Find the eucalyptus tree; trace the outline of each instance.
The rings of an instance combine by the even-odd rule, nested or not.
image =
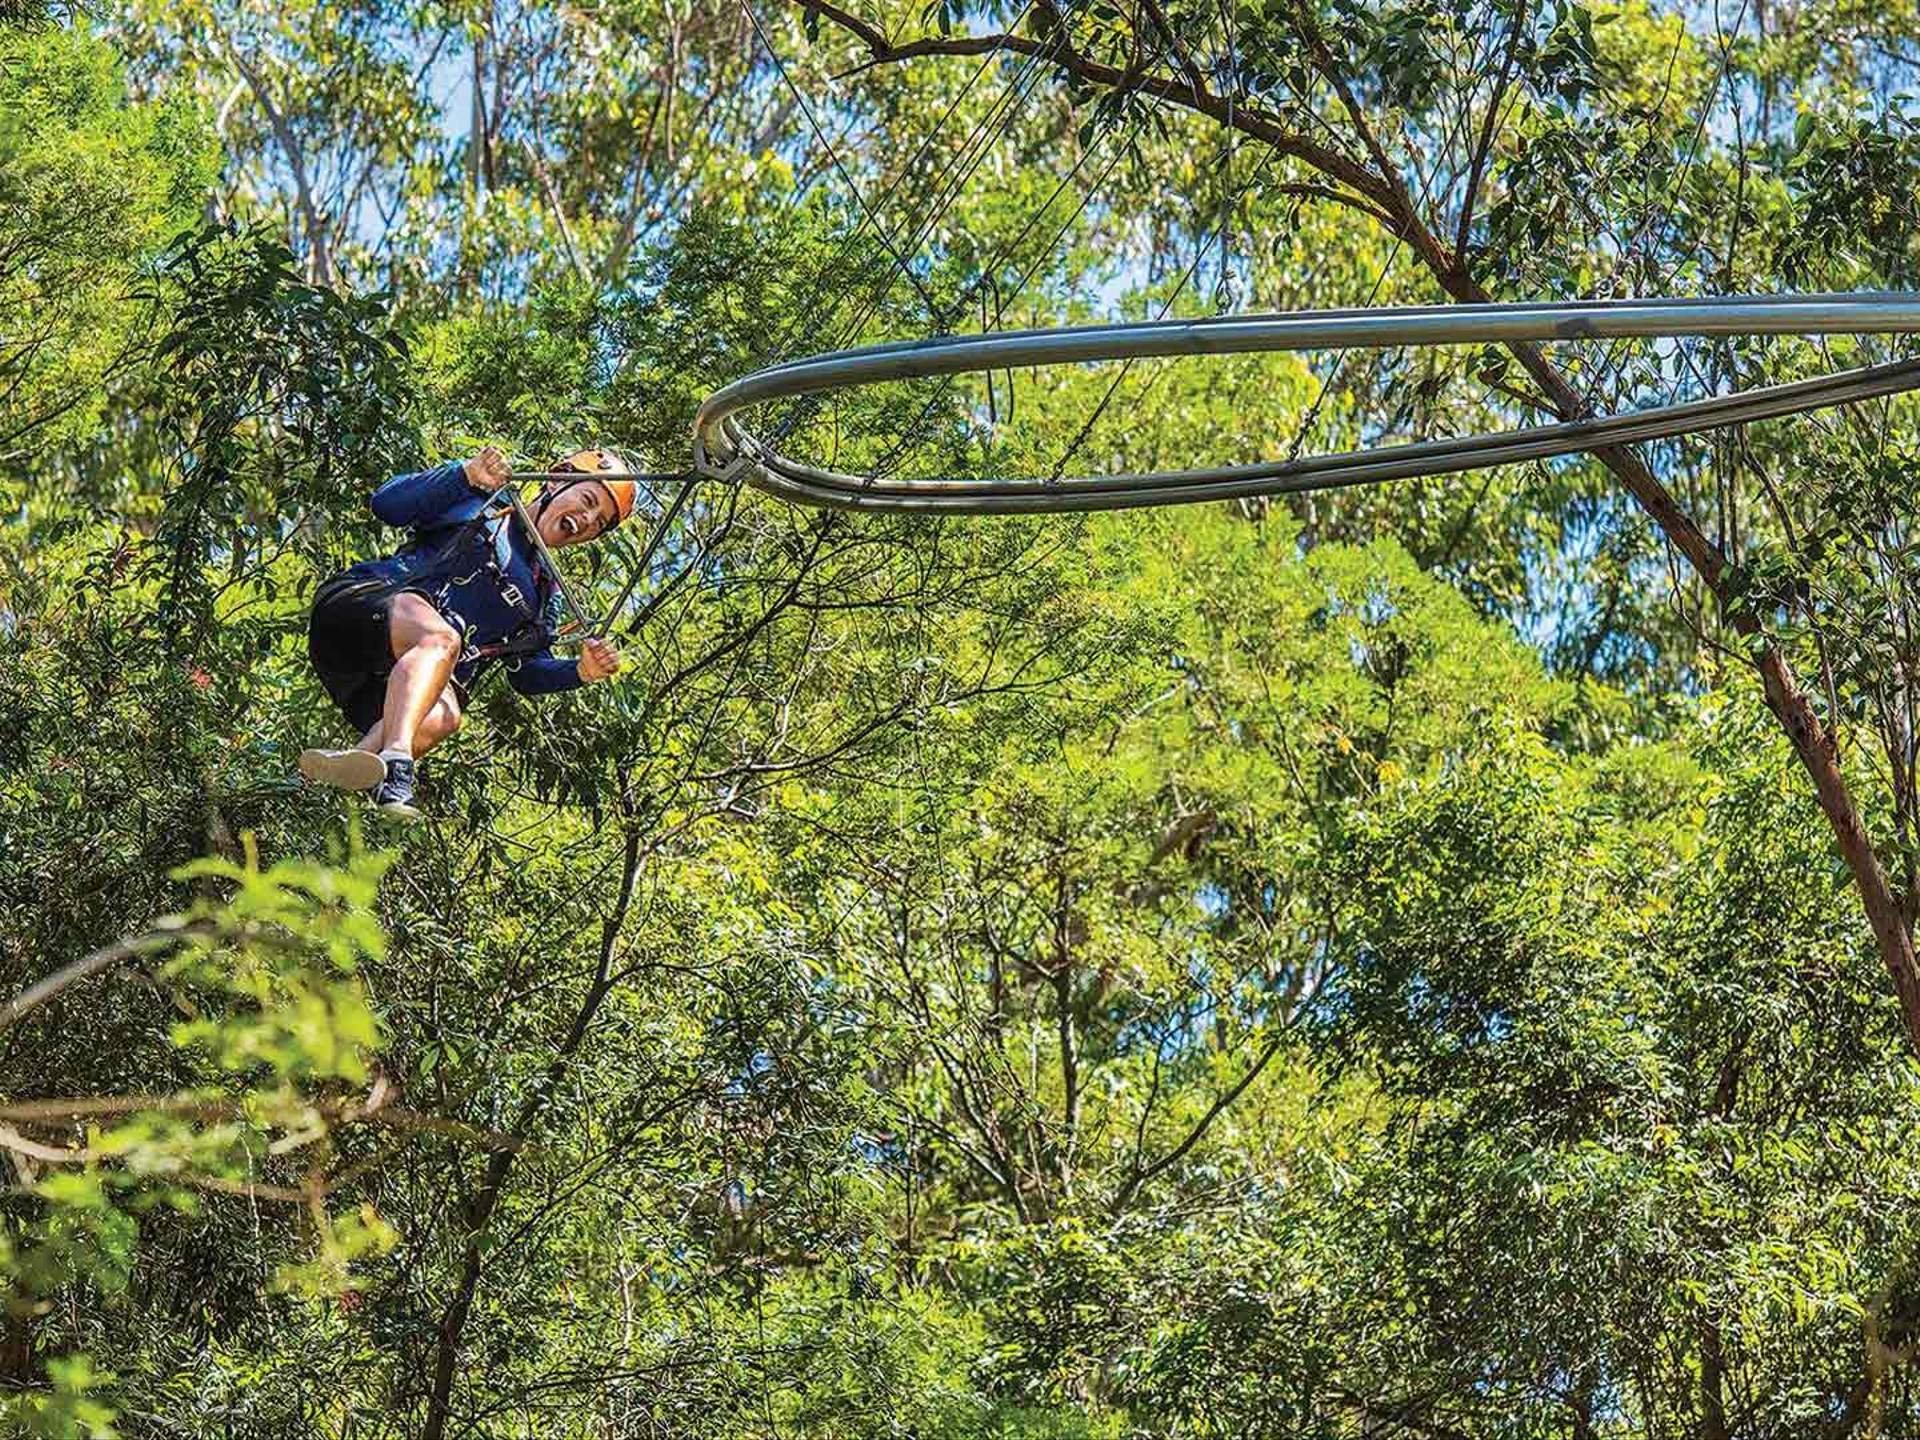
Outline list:
[[[868,67],[937,63],[937,57],[998,55],[1038,64],[1112,120],[1137,107],[1187,111],[1258,148],[1274,180],[1379,226],[1446,300],[1473,303],[1509,296],[1776,287],[1784,283],[1899,283],[1909,274],[1909,227],[1869,219],[1900,212],[1913,164],[1896,93],[1907,78],[1906,15],[1886,14],[1857,46],[1807,44],[1808,17],[1763,11],[1705,37],[1690,30],[1687,15],[1527,5],[1174,7],[1001,7],[984,12],[979,33],[961,32],[962,17],[797,0],[797,8]],[[1911,841],[1915,739],[1905,719],[1913,677],[1900,646],[1872,645],[1873,664],[1840,669],[1826,655],[1905,624],[1909,586],[1898,564],[1907,505],[1899,486],[1872,488],[1864,512],[1839,514],[1832,487],[1808,487],[1728,462],[1695,494],[1672,459],[1616,448],[1598,457],[1706,605],[1703,640],[1751,669],[1829,821],[1905,1013],[1910,1040],[1920,1046],[1920,971],[1913,936],[1920,858]],[[1568,419],[1666,384],[1653,353],[1561,353],[1519,342],[1486,359],[1482,377],[1523,413]],[[1674,390],[1719,375],[1794,371],[1810,362],[1802,349],[1671,357]],[[1859,715],[1878,749],[1880,776],[1846,754]],[[1754,588],[1750,560],[1763,553],[1800,584]],[[1828,456],[1854,490],[1870,476],[1847,452]]]
[[[458,296],[517,296],[528,278],[568,277],[592,291],[619,279],[628,262],[704,202],[737,203],[759,191],[783,192],[793,174],[775,150],[795,122],[793,101],[769,108],[755,79],[762,67],[744,11],[702,6],[582,7],[543,3],[276,5],[227,0],[131,2],[111,12],[111,32],[152,88],[199,99],[229,157],[219,201],[232,214],[280,218],[310,280],[384,286],[423,299],[445,281]]]
[[[992,1234],[969,1228],[926,1267],[952,1282],[988,1320],[984,1383],[1032,1402],[1110,1408],[1149,1433],[1594,1437],[1895,1434],[1913,1425],[1911,1196],[1919,1179],[1903,1141],[1919,1096],[1863,925],[1831,902],[1836,883],[1821,820],[1791,786],[1790,760],[1759,714],[1726,708],[1683,743],[1570,758],[1523,731],[1492,733],[1438,765],[1385,780],[1354,814],[1333,865],[1345,899],[1328,981],[1306,1023],[1316,1058],[1261,1099],[1251,1134],[1160,1180],[1161,1199],[1112,1224],[1074,1213]],[[1163,1103],[1198,1108],[1205,1097],[1175,1083]]]
[[[98,425],[112,381],[142,357],[141,269],[179,230],[197,220],[201,195],[214,169],[213,149],[193,107],[174,101],[130,103],[120,67],[110,50],[71,30],[52,24],[10,27],[0,23],[0,313],[0,462],[17,475],[36,450],[53,450]],[[119,224],[93,223],[111,214]]]
[[[1000,596],[1001,624],[1032,635],[1056,580],[1023,564],[1032,538],[987,531],[960,545],[923,530],[854,528],[709,486],[652,564],[581,577],[605,600],[632,578],[633,686],[604,703],[535,718],[504,692],[476,696],[477,734],[440,769],[436,802],[451,819],[407,845],[379,901],[392,942],[357,965],[380,1016],[378,1067],[324,1093],[325,1152],[281,1141],[238,1077],[172,1040],[177,1011],[207,1003],[166,973],[130,963],[93,987],[68,985],[8,1036],[6,1091],[39,1101],[38,1128],[9,1153],[105,1168],[124,1216],[171,1192],[115,1149],[85,1144],[87,1117],[111,1110],[130,1134],[162,1122],[177,1091],[203,1106],[177,1144],[201,1156],[237,1126],[244,1158],[213,1166],[206,1223],[155,1221],[117,1231],[145,1321],[68,1267],[69,1326],[27,1299],[12,1378],[52,1404],[46,1356],[73,1344],[122,1377],[122,1413],[158,1413],[179,1375],[192,1373],[206,1422],[391,1424],[434,1435],[538,1404],[586,1423],[632,1405],[707,1411],[804,1389],[812,1340],[768,1344],[757,1323],[768,1286],[796,1275],[793,1325],[855,1348],[879,1343],[857,1316],[819,1315],[804,1277],[856,1268],[872,1225],[854,1187],[866,1093],[848,1028],[821,1007],[808,954],[740,836],[787,790],[821,774],[853,786],[930,711],[1018,696],[1069,668],[1046,647],[973,645],[947,670],[898,665],[904,628]],[[19,537],[33,589],[5,640],[8,736],[6,958],[21,991],[83,956],[147,950],[114,937],[220,888],[227,871],[174,869],[202,848],[237,857],[249,832],[270,864],[340,846],[338,812],[288,780],[288,758],[325,715],[298,651],[312,579],[376,542],[355,482],[475,427],[534,450],[563,409],[582,403],[674,435],[779,295],[762,270],[804,277],[833,238],[800,212],[784,241],[716,225],[692,260],[662,256],[651,293],[580,310],[574,288],[524,308],[469,313],[410,337],[381,301],[312,284],[295,254],[267,234],[212,228],[181,243],[153,282],[153,359],[116,392],[122,407],[81,482],[40,494]],[[314,1187],[377,1240],[313,1274],[303,1307],[268,1292],[274,1268],[311,1258],[303,1224],[301,1159],[335,1156]],[[562,1324],[536,1300],[566,1267],[579,1266],[581,1301]],[[373,1114],[426,1116],[400,1146],[353,1126]],[[610,381],[597,347],[608,332],[629,336],[641,361]],[[301,1355],[281,1385],[249,1386],[250,1367],[260,1355]],[[57,1195],[14,1196],[22,1225]],[[217,1241],[245,1218],[256,1226],[246,1243]]]
[[[1225,510],[1142,522],[1135,516],[1090,523],[1078,606],[1099,663],[1073,679],[1068,696],[1010,720],[990,742],[924,731],[906,801],[885,800],[863,826],[843,801],[837,820],[853,831],[846,874],[834,878],[841,972],[869,998],[860,1008],[899,1023],[901,1128],[929,1168],[922,1223],[938,1229],[940,1210],[987,1204],[1028,1225],[1071,1214],[1122,1220],[1158,1202],[1181,1203],[1189,1178],[1263,1166],[1259,1122],[1242,1120],[1290,1083],[1349,918],[1334,864],[1358,810],[1385,780],[1443,762],[1489,727],[1538,728],[1572,705],[1573,690],[1547,681],[1524,651],[1388,543],[1366,550],[1324,545],[1303,561],[1285,524],[1254,524]]]
[[[265,1009],[226,981],[268,975],[241,943],[175,972],[136,954],[10,1026],[0,1061],[24,1164],[90,1179],[4,1200],[19,1302],[0,1360],[48,1428],[95,1419],[85,1375],[48,1386],[47,1355],[70,1346],[118,1373],[125,1424],[210,1433],[1005,1433],[1845,1434],[1908,1429],[1912,1086],[1849,908],[1811,817],[1764,728],[1674,704],[1687,744],[1646,745],[1644,698],[1558,680],[1421,566],[1508,615],[1535,605],[1528,498],[1615,544],[1603,643],[1646,644],[1647,548],[1583,466],[1472,482],[1413,488],[1404,502],[961,526],[801,515],[722,483],[695,486],[657,548],[626,547],[581,577],[636,659],[628,687],[536,714],[496,687],[432,780],[441,824],[408,838],[365,918],[349,996],[277,1058],[348,1057],[319,1079],[227,1065]],[[1821,13],[1719,52],[1670,15],[1553,11],[1033,10],[986,38],[962,15],[865,15],[809,2],[786,11],[128,8],[116,28],[150,90],[199,97],[230,162],[221,209],[263,213],[285,232],[205,230],[125,302],[133,256],[193,208],[212,161],[179,98],[122,108],[109,85],[4,134],[93,153],[135,213],[96,257],[110,329],[155,340],[57,433],[61,485],[22,483],[0,669],[4,955],[15,993],[172,911],[215,924],[254,834],[266,872],[324,890],[339,812],[289,785],[287,757],[323,722],[298,652],[314,578],[379,542],[357,493],[379,475],[486,437],[536,456],[594,427],[677,471],[694,405],[714,386],[805,345],[1133,307],[1535,293],[1710,274],[1729,287],[1816,276],[1840,236],[1897,280],[1903,132],[1846,118],[1897,69],[1898,14],[1862,36]],[[1798,349],[1622,350],[1186,369],[1122,390],[1096,372],[856,397],[774,421],[858,460],[992,472],[1271,443],[1348,443],[1559,407],[1553,377],[1602,401],[1654,393],[1654,363],[1755,377],[1815,361]],[[1903,734],[1902,463],[1856,419],[1605,460],[1638,498],[1716,517],[1717,589],[1771,639],[1762,678],[1821,673],[1818,724]],[[40,1242],[72,1218],[100,1224],[108,1264],[52,1266]],[[1667,675],[1712,680],[1727,625],[1684,611],[1703,637]],[[35,374],[101,373],[71,325],[46,341]],[[216,1183],[184,1214],[129,1154]],[[1790,76],[1821,78],[1803,134],[1784,133]],[[44,53],[101,68],[83,35],[58,33]],[[1719,93],[1754,143],[1696,119]],[[1390,520],[1413,549],[1345,543]],[[131,1117],[90,1140],[87,1102]],[[1902,857],[1897,798],[1880,853]]]

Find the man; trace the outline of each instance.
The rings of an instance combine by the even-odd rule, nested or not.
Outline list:
[[[589,637],[578,661],[553,656],[550,647],[559,624],[559,583],[498,493],[512,478],[503,452],[490,445],[473,458],[394,478],[375,491],[370,505],[381,521],[412,528],[412,543],[392,556],[360,563],[321,583],[310,618],[309,657],[323,685],[349,723],[364,734],[353,750],[304,750],[299,770],[311,781],[352,789],[371,789],[383,814],[415,820],[415,761],[461,726],[466,690],[485,662],[502,657],[513,689],[527,695],[555,693],[615,675],[621,658],[601,637]],[[577,479],[548,480],[529,514],[547,547],[556,549],[593,540],[619,525],[634,509],[635,486],[620,455],[597,448],[572,454],[553,468]]]

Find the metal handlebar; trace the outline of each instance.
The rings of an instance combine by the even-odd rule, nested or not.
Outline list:
[[[588,636],[601,636],[599,620],[583,606],[526,508],[514,482],[522,477],[516,476],[503,489],[516,519],[521,525],[543,562],[552,573],[568,607],[585,628]]]
[[[675,482],[690,482],[698,477],[689,472],[647,472],[515,471],[499,493],[504,493],[513,513],[546,566],[554,576],[567,606],[584,629],[584,637],[604,638],[601,620],[582,605],[557,560],[539,532],[516,487],[520,483],[535,481],[625,480],[653,485]]]

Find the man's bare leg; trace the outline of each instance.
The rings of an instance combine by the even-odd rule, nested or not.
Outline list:
[[[413,594],[396,595],[389,611],[390,644],[396,662],[387,679],[379,759],[386,774],[372,792],[376,808],[385,816],[411,822],[421,818],[414,804],[416,745],[424,749],[447,732],[424,728],[435,708],[447,700],[447,688],[460,653],[460,637],[427,601]]]
[[[447,689],[440,697],[416,731],[413,750],[416,757],[423,755],[458,731],[463,722],[463,716],[452,689]],[[378,754],[385,744],[385,723],[383,718],[367,731],[358,744],[357,749]]]
[[[425,599],[413,594],[396,595],[389,612],[389,642],[397,662],[387,681],[384,717],[367,731],[353,750],[307,749],[300,757],[299,771],[310,781],[350,789],[368,789],[381,785],[390,757],[418,758],[457,730],[462,718],[455,693],[447,684],[459,652],[459,638]],[[407,736],[403,743],[393,743],[390,736]]]
[[[390,643],[396,662],[387,683],[380,753],[413,756],[423,721],[443,697],[461,648],[458,635],[425,599],[409,592],[395,596],[389,612]]]

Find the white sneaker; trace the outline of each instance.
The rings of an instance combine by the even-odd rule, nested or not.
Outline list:
[[[301,753],[298,765],[301,774],[310,782],[351,790],[365,790],[381,783],[386,774],[385,765],[376,753],[356,748],[345,750],[307,749]]]

